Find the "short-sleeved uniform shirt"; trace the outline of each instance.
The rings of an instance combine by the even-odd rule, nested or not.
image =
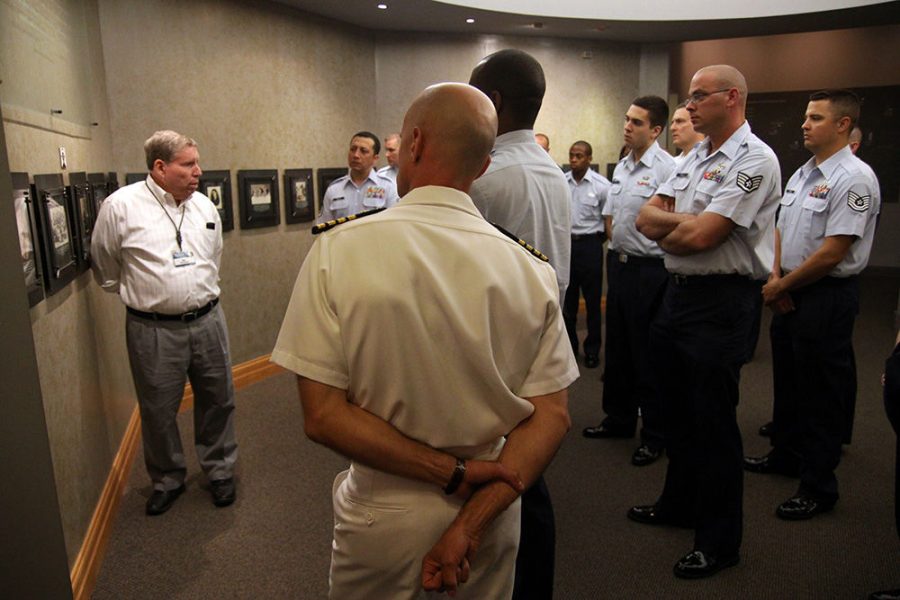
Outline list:
[[[675,212],[698,215],[708,210],[729,219],[737,225],[720,245],[707,251],[685,256],[665,254],[665,266],[671,272],[684,275],[742,274],[757,280],[765,280],[771,271],[774,258],[774,226],[775,214],[780,198],[780,168],[776,156],[769,146],[752,133],[746,120],[715,152],[709,153],[710,142],[708,138],[699,144],[667,181],[660,186],[657,193],[675,198]]]
[[[388,165],[378,170],[377,173],[380,176],[389,179],[396,184],[397,178],[398,168],[394,166]]]
[[[327,189],[323,198],[323,205],[316,222],[320,223],[374,209],[390,207],[398,201],[398,197],[395,182],[379,174],[372,168],[363,184],[357,186],[352,180],[349,174],[335,180]]]
[[[571,241],[570,192],[563,173],[549,155],[535,142],[533,129],[507,132],[497,137],[491,156],[491,163],[485,173],[474,182],[470,190],[470,196],[485,219],[506,229],[534,246],[550,258],[550,263],[556,271],[560,296],[564,295],[569,280]]]
[[[571,194],[571,215],[572,225],[571,234],[582,235],[604,232],[605,224],[603,217],[603,211],[606,205],[610,184],[609,180],[593,170],[588,168],[581,180],[576,182],[573,174],[570,170],[565,175]]]
[[[395,208],[335,227],[318,238],[302,265],[271,360],[305,377],[348,391],[350,401],[387,421],[408,436],[437,448],[475,447],[495,442],[533,412],[533,405],[522,398],[552,393],[565,388],[579,376],[562,319],[554,269],[485,221],[466,194],[449,188],[431,186],[412,190]]]
[[[867,264],[874,237],[876,218],[880,210],[880,190],[878,182],[870,168],[853,154],[848,145],[817,166],[813,157],[795,172],[786,186],[778,219],[778,228],[781,233],[781,267],[787,271],[795,270],[813,253],[821,247],[825,237],[840,235],[850,235],[856,238],[845,257],[828,275],[836,277],[846,277],[860,273]]]
[[[675,160],[658,145],[655,141],[644,153],[636,163],[632,152],[618,162],[615,168],[607,202],[602,215],[612,217],[613,229],[609,242],[609,249],[633,256],[662,258],[664,253],[655,242],[640,234],[635,227],[635,222],[640,209],[656,192],[659,186],[668,179],[675,167]]]

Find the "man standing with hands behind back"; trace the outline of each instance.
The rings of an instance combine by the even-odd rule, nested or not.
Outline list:
[[[103,202],[92,236],[92,267],[96,281],[107,292],[118,293],[127,308],[126,339],[130,364],[140,409],[145,464],[153,483],[153,492],[146,505],[147,515],[164,514],[185,488],[185,461],[176,419],[187,378],[194,394],[194,439],[199,462],[208,479],[214,504],[221,507],[233,503],[236,496],[233,474],[237,453],[234,430],[234,395],[226,323],[219,301],[219,267],[222,250],[222,230],[218,211],[208,198],[197,191],[201,172],[196,141],[173,131],[157,131],[144,144],[149,174],[146,180],[120,188]]]

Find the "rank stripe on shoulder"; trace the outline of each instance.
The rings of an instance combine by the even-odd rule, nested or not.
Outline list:
[[[499,225],[495,223],[491,223],[496,229],[517,243],[527,251],[544,262],[549,262],[549,258],[534,247]]]
[[[384,211],[386,208],[382,207],[365,211],[314,225],[312,229],[312,234],[315,235],[322,233],[344,223],[368,216]]]

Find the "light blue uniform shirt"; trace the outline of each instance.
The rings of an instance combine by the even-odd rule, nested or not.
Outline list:
[[[393,181],[380,175],[372,169],[366,179],[361,185],[357,186],[351,179],[349,174],[335,180],[327,189],[323,199],[322,209],[317,219],[316,224],[378,208],[388,208],[398,201],[396,186]]]
[[[765,280],[770,274],[774,259],[774,228],[775,214],[780,198],[780,168],[776,156],[769,146],[752,133],[746,120],[716,151],[710,154],[710,142],[708,138],[699,144],[667,181],[658,188],[658,194],[675,198],[675,212],[698,215],[706,211],[718,214],[734,222],[736,226],[720,245],[700,253],[682,256],[665,253],[665,266],[671,272],[684,275],[742,274],[757,280]]]
[[[852,235],[856,238],[845,257],[828,275],[836,277],[846,277],[860,273],[867,265],[874,237],[876,218],[880,210],[880,190],[878,182],[868,165],[854,156],[848,145],[817,166],[813,157],[795,172],[786,186],[777,225],[781,235],[781,267],[787,271],[796,269],[821,247],[825,237],[840,235]]]
[[[605,232],[605,224],[602,216],[610,186],[610,181],[593,170],[588,168],[581,180],[576,182],[573,174],[570,170],[565,175],[571,194],[571,233],[575,235],[582,235]]]
[[[608,249],[634,256],[662,258],[664,253],[655,242],[640,234],[635,227],[635,222],[640,209],[656,192],[659,186],[668,179],[675,167],[675,160],[655,142],[644,153],[636,164],[632,152],[618,162],[615,169],[608,198],[602,215],[612,217],[612,233]]]

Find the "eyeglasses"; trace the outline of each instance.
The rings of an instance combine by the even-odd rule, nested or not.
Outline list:
[[[706,100],[710,95],[724,92],[728,92],[733,88],[725,88],[717,90],[710,92],[696,92],[690,95],[685,101],[685,103],[699,104]]]

